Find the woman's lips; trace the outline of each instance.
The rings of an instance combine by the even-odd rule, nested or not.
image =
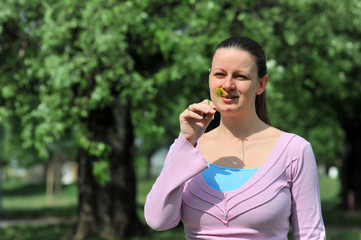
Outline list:
[[[237,96],[227,95],[223,97],[222,96],[222,100],[227,103],[229,103],[233,101],[239,97]]]

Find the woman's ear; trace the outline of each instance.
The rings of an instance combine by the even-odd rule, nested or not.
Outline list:
[[[211,68],[209,68],[209,75],[211,72]]]
[[[259,86],[257,91],[257,95],[261,95],[266,89],[267,83],[268,85],[268,80],[269,78],[267,74],[259,80]]]

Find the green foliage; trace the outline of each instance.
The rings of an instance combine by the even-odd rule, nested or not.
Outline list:
[[[360,3],[356,0],[330,1],[204,1],[167,1],[163,2],[146,0],[120,1],[27,1],[3,0],[0,12],[0,83],[2,87],[0,94],[0,121],[4,123],[13,118],[19,118],[21,146],[35,148],[43,159],[49,158],[52,144],[61,142],[63,138],[74,137],[76,145],[86,149],[95,156],[106,159],[110,148],[102,143],[92,141],[92,133],[87,130],[84,123],[92,110],[108,106],[115,101],[131,104],[133,121],[140,155],[148,155],[162,144],[169,144],[178,133],[178,115],[188,104],[208,98],[207,78],[211,55],[217,43],[232,35],[245,35],[256,39],[265,47],[268,59],[270,79],[269,92],[271,119],[274,125],[284,130],[298,133],[311,141],[318,157],[334,165],[344,152],[341,143],[345,138],[340,126],[341,119],[358,119],[360,111],[360,73],[361,32]],[[107,163],[99,163],[98,169],[102,169]]]
[[[361,27],[357,24],[360,18],[360,4],[356,1],[280,1],[269,5],[260,7],[259,11],[244,11],[238,15],[238,20],[248,23],[242,33],[258,39],[265,46],[268,60],[270,80],[269,87],[269,98],[271,117],[271,121],[275,126],[287,131],[295,132],[309,140],[313,145],[317,158],[326,163],[339,165],[339,160],[344,154],[344,147],[345,135],[340,126],[345,119],[353,121],[359,119],[360,107],[356,102],[360,102],[360,95],[354,93],[360,89],[361,85],[356,79],[360,78],[360,71],[358,67],[360,63],[360,43],[356,40],[361,34]],[[346,10],[349,6],[353,6],[354,10],[350,12]],[[351,23],[345,23],[347,18]],[[343,19],[341,24],[339,19]]]
[[[87,128],[87,122],[94,111],[116,105],[128,107],[131,111],[132,123],[135,128],[137,153],[147,157],[162,145],[169,145],[179,132],[178,116],[190,103],[209,98],[208,79],[208,70],[214,48],[222,40],[233,35],[244,35],[254,38],[264,46],[267,54],[270,79],[268,90],[271,120],[273,125],[287,131],[298,133],[311,142],[318,160],[329,165],[340,165],[339,159],[343,156],[345,135],[341,123],[348,121],[359,122],[361,109],[360,100],[361,85],[360,81],[361,49],[361,3],[357,0],[326,1],[302,0],[298,1],[286,0],[271,1],[247,0],[189,0],[175,1],[129,0],[121,1],[109,0],[51,1],[0,0],[0,126],[0,160],[18,159],[20,165],[30,165],[39,160],[35,154],[47,161],[55,151],[66,152],[73,156],[81,147],[97,159],[93,166],[94,177],[103,185],[110,181],[111,160],[109,161],[111,146],[94,137],[94,133]],[[340,233],[333,239],[356,239],[358,233],[346,234]],[[18,228],[13,228],[10,236],[8,231],[0,235],[15,238]],[[172,238],[168,232],[163,235],[154,235],[156,239],[167,239]],[[35,229],[39,234],[35,237],[41,240],[40,231],[44,231],[49,235],[48,229]],[[338,219],[341,215],[337,212],[329,218]],[[54,230],[54,236],[59,236],[59,229]],[[347,221],[347,216],[342,215],[342,219]]]
[[[16,124],[12,124],[5,122],[3,126],[0,129],[0,159],[3,166],[9,165],[13,167],[21,167],[21,166],[25,167],[33,165],[36,161],[37,157],[37,151],[33,148],[25,148],[19,147],[22,145],[22,141],[20,137],[19,129],[16,129]],[[16,123],[16,121],[12,122]]]
[[[106,183],[110,182],[111,178],[110,180],[111,173],[110,175],[110,166],[108,161],[104,160],[103,161],[99,161],[94,163],[93,166],[93,173],[98,183],[104,186]]]

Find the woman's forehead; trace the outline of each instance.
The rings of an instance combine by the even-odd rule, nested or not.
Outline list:
[[[253,58],[251,54],[246,51],[235,48],[219,48],[215,53],[212,60],[212,68],[216,69],[221,68],[219,69],[226,68],[236,68],[252,70],[255,66],[255,63]]]

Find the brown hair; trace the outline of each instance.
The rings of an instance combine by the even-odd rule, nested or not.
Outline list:
[[[218,49],[223,48],[237,48],[246,51],[252,55],[256,63],[258,72],[258,77],[260,78],[264,77],[267,73],[266,57],[264,52],[261,46],[257,42],[250,38],[246,37],[232,37],[223,41],[217,46],[215,52],[214,50],[213,56]],[[264,122],[269,125],[270,123],[267,107],[266,96],[266,90],[261,94],[256,96],[255,105],[257,116]]]

